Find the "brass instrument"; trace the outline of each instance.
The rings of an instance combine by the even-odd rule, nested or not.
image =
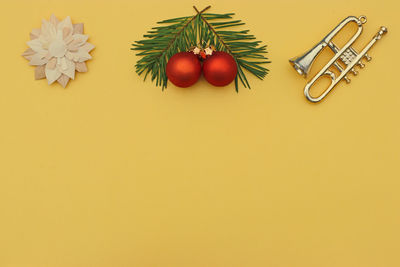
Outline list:
[[[367,53],[374,44],[377,41],[381,39],[383,35],[387,33],[387,28],[382,26],[372,40],[367,44],[363,50],[359,53],[351,46],[361,34],[363,27],[361,26],[367,22],[366,16],[361,16],[358,18],[353,16],[349,16],[341,22],[324,38],[310,50],[301,56],[288,60],[291,64],[300,75],[307,77],[313,63],[324,48],[327,46],[336,54],[305,86],[304,93],[307,99],[312,102],[320,102],[343,78],[347,83],[351,83],[347,75],[351,71],[354,75],[358,74],[354,67],[357,65],[361,68],[365,66],[362,61],[363,57],[368,61],[372,60]],[[331,41],[340,31],[344,27],[351,22],[355,22],[358,26],[357,31],[347,43],[341,48],[338,47]],[[331,84],[320,96],[314,97],[310,95],[310,89],[319,78],[324,76],[329,76],[331,79]],[[339,72],[338,78],[330,68],[334,66]]]

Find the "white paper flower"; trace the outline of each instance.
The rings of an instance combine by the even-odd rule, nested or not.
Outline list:
[[[87,72],[87,67],[85,61],[91,59],[89,52],[95,47],[91,44],[87,42],[88,36],[83,34],[83,24],[72,24],[70,17],[65,18],[61,23],[53,14],[49,21],[43,20],[41,29],[33,29],[30,35],[31,40],[27,43],[29,47],[22,55],[28,60],[30,65],[36,66],[35,71],[35,79],[42,79],[46,78],[49,85],[57,81],[65,88],[70,79],[75,79],[75,71],[82,72]]]

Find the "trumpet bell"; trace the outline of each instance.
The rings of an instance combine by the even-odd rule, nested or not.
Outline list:
[[[311,49],[302,55],[291,59],[289,61],[290,63],[293,67],[298,73],[306,78],[310,71],[313,63],[317,57],[321,52],[326,45],[325,43],[321,42],[320,42]]]

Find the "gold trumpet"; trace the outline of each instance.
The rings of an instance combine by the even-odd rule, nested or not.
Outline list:
[[[350,71],[355,75],[359,74],[355,69],[356,64],[357,65],[362,68],[365,66],[362,61],[363,57],[368,61],[372,60],[367,53],[376,42],[381,39],[383,35],[387,33],[387,28],[382,26],[372,40],[367,44],[363,50],[359,53],[351,46],[361,34],[363,27],[361,26],[367,22],[367,18],[364,16],[357,17],[349,16],[341,22],[324,38],[310,50],[301,56],[288,60],[291,64],[300,75],[307,77],[313,63],[324,48],[327,46],[336,54],[305,86],[304,93],[307,99],[312,102],[318,102],[325,98],[330,91],[343,79],[350,84],[350,80],[347,75]],[[358,26],[357,31],[347,43],[340,49],[331,41],[340,31],[344,27],[351,22],[355,22]],[[310,90],[316,81],[323,76],[329,76],[331,79],[331,84],[320,96],[314,97],[310,95]],[[339,72],[338,78],[330,68],[334,66]]]

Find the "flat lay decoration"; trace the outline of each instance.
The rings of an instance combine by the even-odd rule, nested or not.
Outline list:
[[[164,90],[167,86],[168,80],[178,87],[188,87],[197,82],[203,72],[205,79],[214,86],[225,86],[234,81],[236,92],[239,88],[239,82],[246,88],[251,88],[246,75],[251,74],[262,80],[267,75],[268,71],[264,64],[270,63],[265,55],[267,53],[266,46],[256,39],[254,35],[249,34],[249,30],[243,29],[244,22],[233,18],[234,13],[220,14],[206,13],[210,6],[200,11],[194,7],[196,13],[192,16],[169,19],[158,22],[160,26],[152,28],[149,32],[142,37],[146,38],[132,44],[132,50],[138,51],[137,55],[141,57],[136,64],[136,72],[140,75],[144,75],[144,80],[148,77]]]
[[[335,55],[331,59],[306,85],[304,89],[304,94],[309,101],[315,103],[320,101],[325,98],[328,94],[341,80],[345,80],[347,84],[351,82],[348,76],[351,72],[355,76],[359,74],[355,67],[364,68],[365,64],[361,61],[364,59],[370,62],[371,58],[367,53],[377,41],[381,39],[387,32],[387,27],[381,26],[377,33],[373,36],[372,40],[359,53],[353,46],[354,43],[361,34],[363,29],[363,25],[367,22],[366,16],[354,17],[356,16],[349,16],[340,22],[334,29],[312,48],[302,55],[289,60],[290,63],[298,73],[306,78],[314,62],[325,47],[329,47]],[[357,30],[354,35],[349,37],[347,42],[340,48],[333,42],[335,36],[341,32],[344,27],[351,23],[357,25]],[[331,79],[330,85],[318,96],[313,96],[310,92],[312,87],[323,77],[327,77]]]
[[[87,42],[89,36],[84,35],[84,27],[83,23],[75,24],[72,23],[70,17],[66,17],[63,21],[58,20],[55,15],[51,15],[50,20],[43,20],[42,25],[40,29],[33,29],[29,36],[31,40],[27,42],[28,48],[22,55],[29,61],[29,65],[35,66],[35,70],[34,74],[36,80],[43,79],[47,79],[49,85],[57,81],[61,86],[66,87],[69,81],[75,79],[75,72],[79,72],[83,73],[88,71],[86,61],[92,58],[89,53],[95,46]]]

